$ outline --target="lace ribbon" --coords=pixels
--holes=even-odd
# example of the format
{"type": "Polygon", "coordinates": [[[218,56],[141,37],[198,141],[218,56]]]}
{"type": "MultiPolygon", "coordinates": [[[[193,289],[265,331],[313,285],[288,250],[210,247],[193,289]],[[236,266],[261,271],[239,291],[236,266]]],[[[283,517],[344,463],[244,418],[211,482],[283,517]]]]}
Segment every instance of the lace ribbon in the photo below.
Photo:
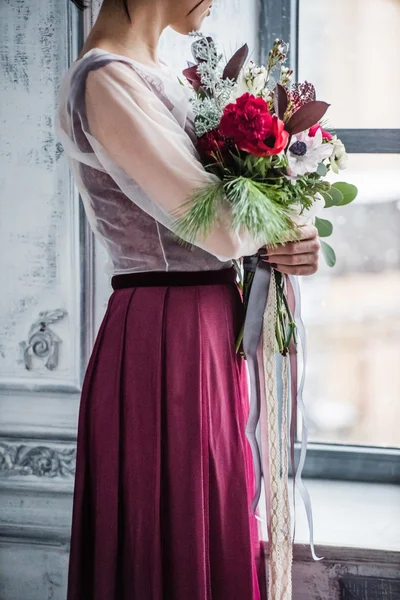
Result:
{"type": "Polygon", "coordinates": [[[288,463],[287,450],[288,446],[287,425],[288,401],[288,370],[287,357],[283,358],[282,367],[282,398],[278,398],[277,372],[277,354],[275,346],[275,330],[277,319],[277,305],[275,275],[272,270],[268,299],[263,318],[263,351],[262,356],[263,362],[265,393],[261,408],[261,445],[267,444],[267,452],[262,452],[262,458],[265,486],[268,491],[269,505],[268,535],[269,541],[269,581],[268,597],[277,600],[292,600],[292,581],[291,577],[292,551],[290,512],[288,488],[288,463]]]}
{"type": "Polygon", "coordinates": [[[280,357],[275,346],[275,327],[277,314],[275,277],[273,271],[268,264],[254,256],[245,258],[245,269],[255,273],[248,304],[243,341],[243,349],[246,354],[250,385],[250,407],[246,432],[252,451],[255,476],[255,493],[252,503],[252,509],[255,514],[260,499],[262,478],[264,482],[269,546],[269,597],[275,600],[290,600],[292,596],[291,572],[295,534],[295,510],[293,534],[291,538],[291,519],[288,488],[288,449],[290,445],[293,477],[293,499],[295,508],[295,485],[299,489],[305,508],[309,527],[311,552],[314,560],[322,560],[315,553],[313,537],[313,522],[310,495],[301,477],[305,461],[308,435],[308,427],[303,395],[306,367],[306,344],[305,329],[301,317],[301,302],[299,285],[296,277],[288,277],[287,282],[288,298],[294,313],[303,354],[303,370],[300,385],[297,389],[297,347],[292,343],[289,357],[280,357]],[[299,466],[296,473],[294,457],[294,445],[296,434],[297,406],[300,411],[302,420],[302,436],[299,466]],[[277,371],[277,359],[278,355],[283,384],[278,386],[277,371]],[[290,372],[291,406],[289,406],[289,364],[290,372]],[[288,432],[289,407],[290,411],[290,444],[288,432]]]}

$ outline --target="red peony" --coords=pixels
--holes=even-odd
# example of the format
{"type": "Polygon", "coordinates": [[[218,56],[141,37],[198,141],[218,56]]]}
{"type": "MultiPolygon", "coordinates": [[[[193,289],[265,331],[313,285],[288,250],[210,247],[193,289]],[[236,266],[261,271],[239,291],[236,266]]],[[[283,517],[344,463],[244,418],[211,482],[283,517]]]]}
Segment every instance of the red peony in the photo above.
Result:
{"type": "Polygon", "coordinates": [[[237,99],[236,103],[229,104],[225,109],[221,120],[220,129],[221,133],[225,136],[233,139],[238,148],[242,150],[258,156],[266,156],[278,154],[285,149],[288,142],[289,136],[288,132],[284,130],[284,123],[276,116],[269,113],[267,102],[263,98],[258,98],[248,93],[237,99]]]}
{"type": "Polygon", "coordinates": [[[309,129],[309,134],[308,132],[309,137],[315,137],[316,131],[321,130],[323,139],[332,140],[332,136],[330,133],[323,129],[321,125],[317,124],[316,124],[309,129]]]}

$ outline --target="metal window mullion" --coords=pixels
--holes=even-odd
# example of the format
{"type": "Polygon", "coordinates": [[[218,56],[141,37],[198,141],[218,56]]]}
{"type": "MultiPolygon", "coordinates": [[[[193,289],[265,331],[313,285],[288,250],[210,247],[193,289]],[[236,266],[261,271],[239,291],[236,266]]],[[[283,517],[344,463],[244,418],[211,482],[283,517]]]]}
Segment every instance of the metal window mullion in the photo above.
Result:
{"type": "Polygon", "coordinates": [[[352,153],[370,153],[374,154],[379,153],[400,153],[400,129],[339,129],[337,132],[338,136],[346,146],[347,152],[352,153]]]}
{"type": "Polygon", "coordinates": [[[260,25],[260,54],[261,64],[266,64],[268,59],[268,53],[277,37],[290,44],[290,52],[289,56],[290,62],[290,66],[297,74],[298,70],[298,10],[299,0],[282,0],[279,3],[275,0],[262,0],[261,6],[260,25]]]}
{"type": "MultiPolygon", "coordinates": [[[[306,478],[370,482],[400,484],[400,449],[376,447],[366,447],[346,444],[310,443],[307,449],[307,457],[302,474],[306,478]]],[[[296,463],[298,465],[301,443],[295,442],[295,455],[296,463]]],[[[288,471],[292,475],[291,464],[288,471]]]]}

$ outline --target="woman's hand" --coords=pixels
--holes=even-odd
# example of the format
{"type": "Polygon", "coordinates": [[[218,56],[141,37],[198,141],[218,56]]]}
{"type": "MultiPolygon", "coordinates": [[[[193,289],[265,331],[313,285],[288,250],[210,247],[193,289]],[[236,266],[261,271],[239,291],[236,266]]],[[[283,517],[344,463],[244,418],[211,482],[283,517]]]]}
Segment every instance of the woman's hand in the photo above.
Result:
{"type": "Polygon", "coordinates": [[[319,254],[321,246],[318,235],[317,229],[311,225],[306,225],[301,228],[301,237],[299,241],[280,245],[273,249],[265,245],[265,255],[261,254],[261,258],[267,262],[277,270],[283,273],[300,276],[307,276],[316,273],[318,269],[319,258],[319,254]]]}

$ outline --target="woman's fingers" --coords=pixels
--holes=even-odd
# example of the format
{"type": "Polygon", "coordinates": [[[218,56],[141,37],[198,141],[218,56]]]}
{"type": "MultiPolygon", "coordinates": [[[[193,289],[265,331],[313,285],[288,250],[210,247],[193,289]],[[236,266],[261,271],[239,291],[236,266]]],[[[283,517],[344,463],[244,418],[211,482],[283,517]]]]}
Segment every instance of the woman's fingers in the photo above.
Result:
{"type": "Polygon", "coordinates": [[[286,256],[295,255],[299,255],[303,254],[314,253],[318,254],[320,250],[320,242],[318,238],[311,240],[306,240],[298,242],[288,243],[288,244],[279,246],[273,249],[268,247],[265,252],[265,256],[272,257],[286,255],[286,256]]]}
{"type": "Polygon", "coordinates": [[[307,225],[302,227],[299,241],[279,245],[275,248],[265,247],[265,254],[261,254],[261,259],[268,263],[279,272],[291,275],[301,276],[314,275],[318,270],[319,258],[319,254],[321,246],[317,229],[311,225],[307,225]]]}
{"type": "Polygon", "coordinates": [[[303,254],[283,255],[275,255],[267,260],[262,259],[280,272],[288,274],[301,276],[314,274],[318,271],[319,261],[319,253],[307,253],[303,254]]]}
{"type": "Polygon", "coordinates": [[[281,244],[273,248],[266,246],[265,254],[270,257],[272,256],[301,254],[312,253],[318,253],[320,249],[320,243],[317,229],[313,226],[305,226],[301,228],[301,237],[299,241],[294,242],[290,242],[286,244],[281,244]]]}
{"type": "Polygon", "coordinates": [[[313,225],[304,225],[299,228],[300,230],[300,240],[303,240],[312,239],[318,236],[318,232],[317,228],[313,225]]]}
{"type": "Polygon", "coordinates": [[[306,253],[302,254],[290,254],[286,255],[284,254],[271,256],[266,262],[287,266],[311,266],[318,263],[318,253],[306,253]]]}

